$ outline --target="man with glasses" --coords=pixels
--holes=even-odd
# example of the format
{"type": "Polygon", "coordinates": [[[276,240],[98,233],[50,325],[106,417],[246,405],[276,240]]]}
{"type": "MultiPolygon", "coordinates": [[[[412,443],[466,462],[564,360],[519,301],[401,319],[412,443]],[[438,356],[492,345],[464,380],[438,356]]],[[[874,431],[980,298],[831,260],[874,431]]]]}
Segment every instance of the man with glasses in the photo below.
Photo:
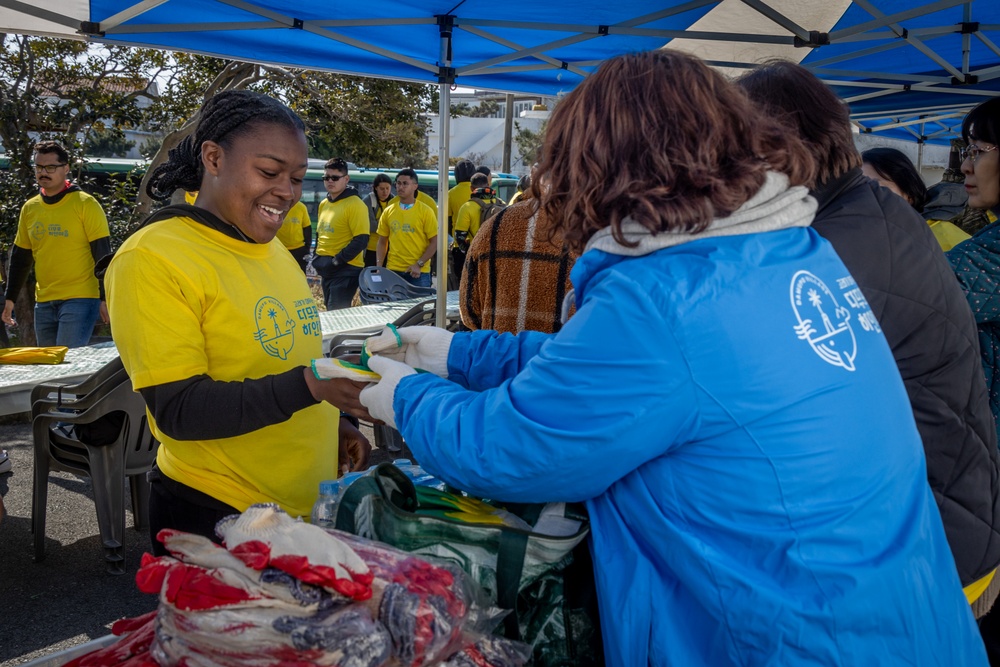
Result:
{"type": "Polygon", "coordinates": [[[2,320],[7,324],[15,324],[13,313],[16,299],[27,280],[33,262],[36,276],[34,322],[37,345],[80,347],[88,344],[98,317],[106,324],[109,320],[102,288],[94,274],[95,262],[110,253],[109,225],[104,211],[94,198],[69,181],[69,154],[63,146],[52,140],[37,143],[34,150],[35,177],[41,191],[22,206],[12,252],[2,320]]]}
{"type": "Polygon", "coordinates": [[[376,262],[378,266],[385,266],[416,286],[431,287],[430,260],[436,252],[437,218],[433,210],[417,200],[418,179],[414,170],[408,168],[399,171],[395,182],[398,201],[391,203],[382,214],[377,231],[379,237],[376,262]]]}
{"type": "Polygon", "coordinates": [[[355,188],[349,185],[348,165],[342,158],[332,158],[325,163],[323,180],[328,196],[319,204],[316,256],[312,265],[321,278],[326,310],[332,310],[350,307],[358,285],[358,277],[364,265],[364,254],[370,235],[368,208],[355,188]]]}

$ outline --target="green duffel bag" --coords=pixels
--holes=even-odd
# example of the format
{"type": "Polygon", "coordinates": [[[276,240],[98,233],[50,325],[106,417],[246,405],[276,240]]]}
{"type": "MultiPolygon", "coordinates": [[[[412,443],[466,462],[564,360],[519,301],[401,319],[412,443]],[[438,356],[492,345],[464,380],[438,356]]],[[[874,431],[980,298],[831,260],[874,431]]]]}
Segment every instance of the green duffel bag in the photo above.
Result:
{"type": "Polygon", "coordinates": [[[604,665],[592,563],[586,541],[590,525],[582,506],[559,503],[524,505],[504,505],[504,509],[525,521],[530,530],[502,524],[492,517],[490,522],[471,523],[446,517],[438,505],[430,506],[431,491],[417,490],[406,474],[387,462],[350,484],[340,502],[336,524],[337,529],[388,544],[410,553],[452,561],[470,575],[497,606],[511,611],[497,632],[532,645],[534,665],[541,667],[597,666],[604,665]],[[427,502],[421,507],[421,494],[427,502]]]}

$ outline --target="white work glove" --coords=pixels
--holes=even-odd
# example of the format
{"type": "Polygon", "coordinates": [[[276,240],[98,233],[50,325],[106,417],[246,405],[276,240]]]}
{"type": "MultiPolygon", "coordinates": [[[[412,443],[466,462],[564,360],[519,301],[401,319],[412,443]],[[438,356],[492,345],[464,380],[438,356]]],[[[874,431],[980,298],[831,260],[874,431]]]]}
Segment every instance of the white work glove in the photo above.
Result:
{"type": "Polygon", "coordinates": [[[432,373],[443,378],[448,378],[447,364],[453,333],[441,328],[430,326],[414,326],[399,328],[389,324],[379,335],[366,339],[363,349],[362,361],[367,362],[369,357],[379,356],[386,357],[406,364],[416,369],[432,373]]]}
{"type": "Polygon", "coordinates": [[[371,597],[373,576],[365,562],[347,545],[321,528],[294,520],[274,504],[255,504],[239,515],[225,518],[216,525],[216,533],[230,552],[251,568],[260,570],[268,566],[277,568],[305,582],[315,584],[354,600],[365,600],[371,597]]]}
{"type": "MultiPolygon", "coordinates": [[[[393,428],[397,428],[394,417],[393,401],[397,386],[404,377],[417,374],[415,370],[406,364],[384,356],[373,356],[368,363],[369,367],[382,377],[378,382],[370,385],[360,392],[359,400],[368,410],[372,417],[381,421],[393,428]]],[[[411,327],[415,328],[431,328],[429,327],[411,327]]]]}

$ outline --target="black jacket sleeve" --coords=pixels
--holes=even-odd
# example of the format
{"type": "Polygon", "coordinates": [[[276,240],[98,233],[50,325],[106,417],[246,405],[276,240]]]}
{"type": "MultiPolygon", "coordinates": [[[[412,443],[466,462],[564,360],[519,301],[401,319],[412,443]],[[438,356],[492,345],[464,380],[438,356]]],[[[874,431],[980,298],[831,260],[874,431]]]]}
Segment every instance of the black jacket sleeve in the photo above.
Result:
{"type": "Polygon", "coordinates": [[[285,372],[257,379],[229,382],[212,380],[206,374],[175,382],[139,389],[160,430],[178,440],[206,440],[239,436],[288,419],[296,412],[317,403],[308,389],[301,366],[285,372]]]}
{"type": "Polygon", "coordinates": [[[6,288],[5,299],[16,302],[17,296],[27,280],[33,261],[33,255],[31,250],[23,248],[14,244],[11,251],[10,264],[6,288]]]}
{"type": "MultiPolygon", "coordinates": [[[[111,250],[110,237],[104,237],[90,242],[91,251],[96,265],[101,259],[111,254],[111,250]]],[[[103,279],[99,279],[99,297],[101,301],[106,300],[104,283],[103,279]]]]}
{"type": "Polygon", "coordinates": [[[354,237],[335,257],[335,265],[345,264],[362,252],[367,248],[370,235],[366,234],[362,234],[354,237]]]}

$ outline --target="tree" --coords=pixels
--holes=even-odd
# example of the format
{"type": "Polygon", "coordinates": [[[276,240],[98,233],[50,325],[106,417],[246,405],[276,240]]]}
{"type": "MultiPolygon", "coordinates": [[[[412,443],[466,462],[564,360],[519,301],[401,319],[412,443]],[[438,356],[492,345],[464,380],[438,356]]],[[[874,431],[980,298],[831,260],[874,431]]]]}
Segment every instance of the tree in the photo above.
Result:
{"type": "Polygon", "coordinates": [[[514,140],[518,146],[522,164],[529,165],[538,162],[541,156],[541,151],[544,140],[544,135],[547,122],[543,122],[537,132],[524,128],[516,121],[514,123],[515,133],[514,140]]]}
{"type": "Polygon", "coordinates": [[[83,153],[88,156],[97,157],[124,157],[135,145],[135,141],[127,141],[121,128],[100,127],[95,129],[89,134],[87,142],[83,148],[83,153]]]}

